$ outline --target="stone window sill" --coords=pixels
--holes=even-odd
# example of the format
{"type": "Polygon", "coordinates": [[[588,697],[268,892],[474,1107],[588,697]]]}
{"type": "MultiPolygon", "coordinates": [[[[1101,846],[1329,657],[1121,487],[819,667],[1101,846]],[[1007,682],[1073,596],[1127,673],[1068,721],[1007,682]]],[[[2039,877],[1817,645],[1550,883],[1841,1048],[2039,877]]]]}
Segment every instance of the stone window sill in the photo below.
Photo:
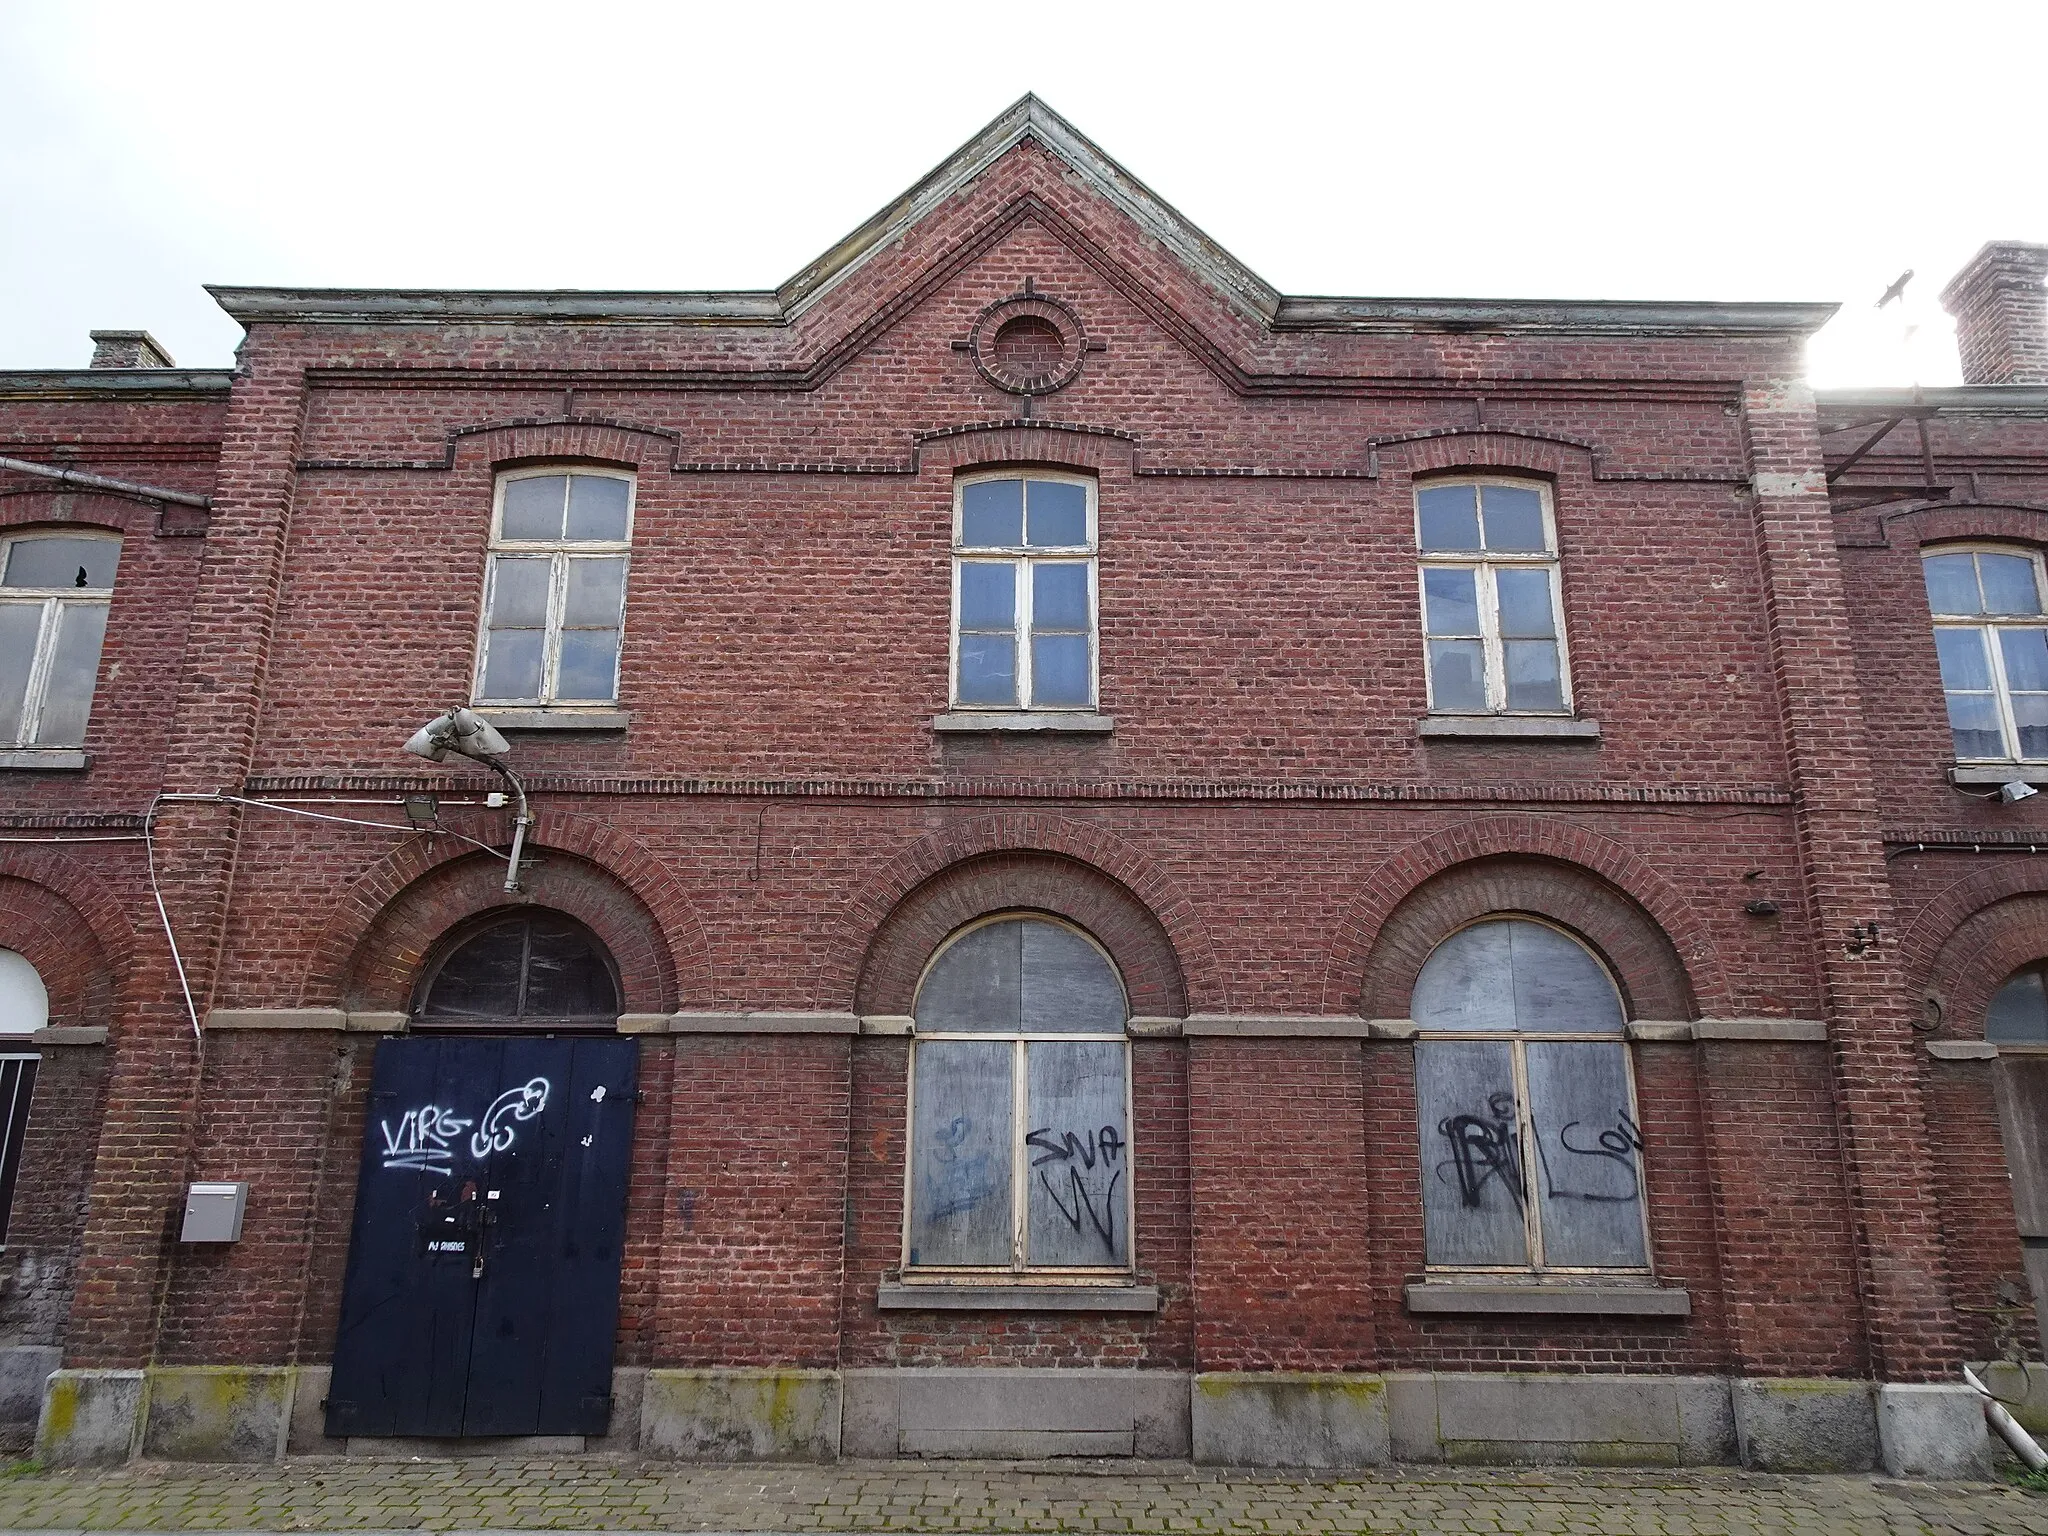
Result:
{"type": "Polygon", "coordinates": [[[1161,1304],[1157,1287],[1115,1284],[1083,1285],[883,1283],[879,1288],[877,1306],[882,1311],[908,1310],[1157,1313],[1161,1304]]]}
{"type": "Polygon", "coordinates": [[[16,770],[46,772],[81,772],[90,766],[91,759],[85,751],[74,749],[28,748],[0,750],[0,770],[16,770]]]}
{"type": "Polygon", "coordinates": [[[630,724],[631,712],[621,709],[504,708],[475,705],[476,713],[501,732],[625,732],[630,724]]]}
{"type": "Polygon", "coordinates": [[[955,711],[932,717],[931,728],[937,734],[1010,733],[1034,733],[1088,735],[1108,735],[1114,731],[1115,717],[1088,711],[1032,711],[955,711]]]}
{"type": "Polygon", "coordinates": [[[1950,767],[1948,777],[1953,786],[1999,786],[2009,782],[2018,781],[2033,785],[2048,785],[2048,762],[2028,761],[2014,761],[2001,763],[1959,763],[1950,767]]]}
{"type": "Polygon", "coordinates": [[[1514,739],[1599,740],[1601,735],[1598,720],[1559,716],[1483,715],[1428,715],[1417,723],[1417,736],[1423,738],[1452,739],[1514,739]]]}
{"type": "Polygon", "coordinates": [[[1473,1281],[1449,1280],[1407,1284],[1403,1295],[1410,1313],[1480,1315],[1620,1315],[1687,1317],[1692,1311],[1687,1290],[1646,1285],[1549,1283],[1487,1284],[1473,1281]]]}
{"type": "Polygon", "coordinates": [[[104,1046],[109,1034],[106,1026],[48,1026],[23,1034],[0,1034],[0,1052],[17,1043],[31,1047],[76,1046],[104,1046]]]}

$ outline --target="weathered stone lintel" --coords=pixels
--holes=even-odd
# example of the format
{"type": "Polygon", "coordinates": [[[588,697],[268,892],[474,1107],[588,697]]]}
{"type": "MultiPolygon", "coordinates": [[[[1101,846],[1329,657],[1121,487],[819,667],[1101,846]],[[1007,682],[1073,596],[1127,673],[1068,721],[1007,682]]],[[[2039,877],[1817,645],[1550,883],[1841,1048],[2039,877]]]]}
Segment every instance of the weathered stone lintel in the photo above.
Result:
{"type": "Polygon", "coordinates": [[[938,734],[1015,733],[1039,733],[1101,735],[1112,734],[1115,728],[1114,716],[1085,711],[1030,711],[958,711],[932,717],[931,729],[938,734]]]}
{"type": "Polygon", "coordinates": [[[1449,1280],[1406,1284],[1402,1294],[1411,1313],[1473,1315],[1690,1316],[1691,1302],[1687,1290],[1650,1285],[1516,1284],[1490,1284],[1449,1280]]]}
{"type": "Polygon", "coordinates": [[[1417,736],[1421,738],[1454,739],[1506,739],[1599,740],[1601,732],[1598,720],[1558,716],[1470,715],[1431,715],[1418,720],[1417,736]]]}
{"type": "Polygon", "coordinates": [[[1372,1021],[1353,1015],[1228,1014],[1192,1014],[1182,1022],[1182,1033],[1187,1036],[1287,1038],[1368,1038],[1372,1036],[1372,1021]]]}
{"type": "Polygon", "coordinates": [[[1726,1042],[1739,1041],[1770,1043],[1827,1043],[1828,1031],[1825,1021],[1790,1018],[1766,1018],[1701,1019],[1693,1022],[1694,1038],[1704,1041],[1726,1042]]]}
{"type": "Polygon", "coordinates": [[[1946,1061],[1995,1060],[2000,1054],[2000,1046],[1993,1042],[1977,1040],[1931,1040],[1926,1043],[1927,1052],[1933,1059],[1946,1061]]]}
{"type": "Polygon", "coordinates": [[[104,1045],[108,1038],[107,1026],[46,1026],[22,1036],[0,1036],[0,1050],[16,1042],[35,1048],[104,1045]]]}
{"type": "Polygon", "coordinates": [[[403,1032],[409,1021],[407,1014],[394,1011],[350,1011],[334,1008],[245,1008],[212,1010],[205,1016],[204,1025],[208,1031],[288,1030],[388,1033],[403,1032]]]}
{"type": "Polygon", "coordinates": [[[920,1284],[887,1282],[878,1288],[877,1307],[885,1311],[905,1310],[1156,1313],[1161,1305],[1157,1287],[1107,1284],[1097,1285],[920,1284]]]}

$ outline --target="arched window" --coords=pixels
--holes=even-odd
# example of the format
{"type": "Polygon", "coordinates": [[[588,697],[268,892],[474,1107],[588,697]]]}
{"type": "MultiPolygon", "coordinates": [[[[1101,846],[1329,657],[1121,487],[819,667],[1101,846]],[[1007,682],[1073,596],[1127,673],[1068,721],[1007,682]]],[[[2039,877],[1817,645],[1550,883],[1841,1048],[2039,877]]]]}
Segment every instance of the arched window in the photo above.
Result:
{"type": "Polygon", "coordinates": [[[37,532],[0,540],[0,748],[77,748],[84,742],[120,551],[118,535],[37,532]]]}
{"type": "Polygon", "coordinates": [[[1993,1043],[2040,1045],[2048,1044],[2048,983],[2048,961],[2036,961],[2017,971],[2003,984],[1987,1009],[1985,1024],[1985,1039],[1993,1043]]]}
{"type": "Polygon", "coordinates": [[[1128,1010],[1122,984],[1108,956],[1082,932],[1051,919],[1009,914],[960,931],[940,949],[926,970],[915,1001],[905,1271],[1035,1273],[1125,1271],[1131,1265],[1128,1010]]]}
{"type": "Polygon", "coordinates": [[[10,1051],[5,1047],[8,1036],[19,1042],[48,1024],[48,994],[38,972],[24,955],[0,948],[0,1244],[5,1242],[24,1145],[39,1053],[10,1051]]]}
{"type": "Polygon", "coordinates": [[[557,913],[539,911],[497,916],[457,937],[421,988],[414,1016],[421,1025],[439,1028],[613,1028],[620,1012],[618,985],[605,947],[581,923],[557,913]]]}
{"type": "Polygon", "coordinates": [[[1544,922],[1499,917],[1478,923],[1446,938],[1426,960],[1413,990],[1427,1261],[1431,1266],[1488,1270],[1646,1270],[1649,1264],[1640,1157],[1642,1146],[1620,994],[1606,969],[1578,940],[1544,922]]]}
{"type": "Polygon", "coordinates": [[[2048,761],[2048,616],[2044,616],[2041,557],[2020,548],[1947,548],[1923,557],[1923,572],[1956,758],[1963,760],[2048,761]]]}

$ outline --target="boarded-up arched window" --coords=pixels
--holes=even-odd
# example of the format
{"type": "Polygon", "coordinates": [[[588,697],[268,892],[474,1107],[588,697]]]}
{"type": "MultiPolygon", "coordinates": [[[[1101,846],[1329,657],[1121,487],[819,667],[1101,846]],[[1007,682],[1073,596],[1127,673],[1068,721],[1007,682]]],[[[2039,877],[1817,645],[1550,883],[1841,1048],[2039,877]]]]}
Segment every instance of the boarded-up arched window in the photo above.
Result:
{"type": "Polygon", "coordinates": [[[456,938],[423,987],[415,1016],[421,1025],[442,1028],[611,1028],[620,1013],[618,988],[611,962],[601,943],[581,923],[557,913],[541,911],[499,916],[456,938]]]}
{"type": "Polygon", "coordinates": [[[974,925],[953,937],[931,961],[917,994],[912,1062],[912,1128],[905,1263],[908,1270],[1033,1271],[1128,1269],[1131,1262],[1127,1005],[1123,988],[1109,957],[1082,932],[1044,917],[1005,916],[974,925]]]}
{"type": "Polygon", "coordinates": [[[1470,1269],[1596,1270],[1648,1268],[1639,1123],[1619,992],[1606,969],[1583,944],[1562,930],[1525,918],[1495,918],[1469,926],[1439,943],[1418,974],[1410,1009],[1420,1032],[1416,1052],[1427,1262],[1433,1266],[1470,1269]]]}

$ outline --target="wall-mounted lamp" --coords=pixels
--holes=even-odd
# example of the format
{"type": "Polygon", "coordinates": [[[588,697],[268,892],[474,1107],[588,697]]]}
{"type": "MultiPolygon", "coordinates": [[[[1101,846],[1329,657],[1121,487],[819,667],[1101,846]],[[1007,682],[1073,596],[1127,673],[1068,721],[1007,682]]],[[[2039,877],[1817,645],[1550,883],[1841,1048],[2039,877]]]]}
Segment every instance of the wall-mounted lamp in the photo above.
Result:
{"type": "Polygon", "coordinates": [[[502,759],[511,748],[503,736],[483,718],[467,708],[454,707],[429,722],[405,742],[403,749],[439,764],[451,753],[485,764],[503,777],[513,792],[516,808],[513,838],[504,888],[507,892],[518,892],[518,876],[526,831],[530,823],[527,797],[521,782],[502,759]]]}
{"type": "Polygon", "coordinates": [[[2035,795],[2040,792],[2023,780],[2012,780],[2001,785],[1998,792],[2001,801],[2010,804],[2035,795]]]}

